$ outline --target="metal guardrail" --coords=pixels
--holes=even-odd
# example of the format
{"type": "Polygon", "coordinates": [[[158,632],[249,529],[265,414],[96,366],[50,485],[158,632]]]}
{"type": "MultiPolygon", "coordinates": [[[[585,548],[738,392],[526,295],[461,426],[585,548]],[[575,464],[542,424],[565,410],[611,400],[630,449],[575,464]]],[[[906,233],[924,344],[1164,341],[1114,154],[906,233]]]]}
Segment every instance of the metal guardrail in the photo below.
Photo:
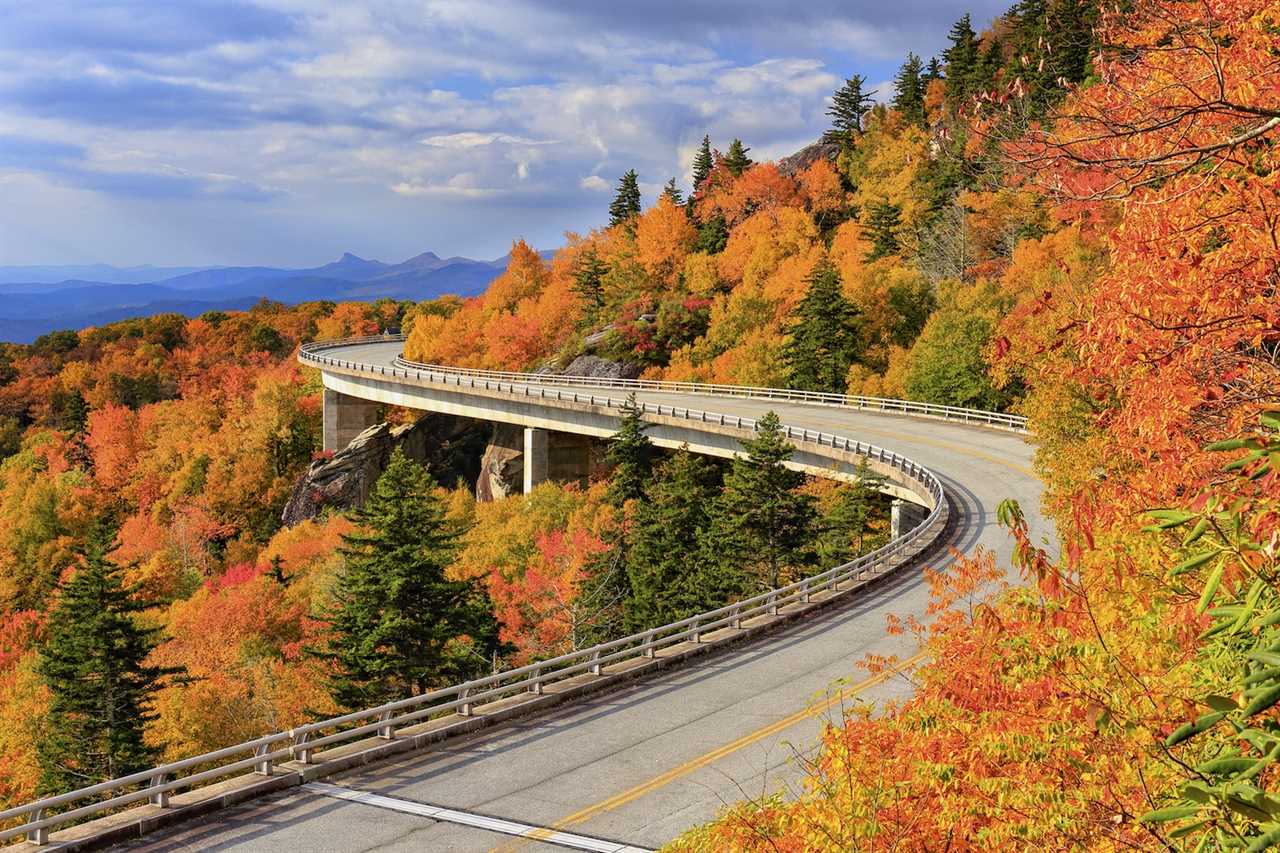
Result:
{"type": "MultiPolygon", "coordinates": [[[[1025,416],[975,409],[887,398],[749,386],[656,380],[620,379],[525,373],[464,368],[414,362],[398,357],[395,366],[407,369],[511,381],[530,381],[545,384],[662,391],[759,399],[774,399],[812,403],[978,424],[1023,433],[1027,432],[1028,420],[1025,416]]],[[[303,359],[328,349],[356,344],[401,341],[407,338],[403,335],[387,335],[304,344],[299,355],[303,359]]]]}
{"type": "MultiPolygon", "coordinates": [[[[921,524],[891,542],[852,561],[776,589],[678,621],[570,653],[371,708],[301,726],[52,797],[0,811],[0,823],[20,819],[24,823],[0,831],[0,842],[22,836],[37,846],[49,843],[49,829],[137,804],[168,807],[170,795],[248,771],[270,777],[274,764],[287,761],[315,765],[317,751],[369,737],[393,739],[398,728],[449,715],[471,717],[477,705],[525,693],[542,694],[546,687],[588,673],[600,676],[607,665],[638,658],[654,658],[659,650],[682,643],[700,643],[704,634],[725,628],[741,629],[744,621],[763,615],[778,615],[779,609],[793,603],[808,603],[812,595],[826,591],[850,592],[889,570],[896,558],[912,555],[928,545],[924,537],[947,509],[942,484],[932,472],[900,454],[834,434],[784,427],[789,439],[876,459],[900,471],[921,488],[920,496],[932,502],[932,510],[921,524]],[[106,797],[63,811],[55,811],[85,800],[106,797]]],[[[305,346],[298,356],[303,362],[372,374],[452,384],[486,390],[618,408],[625,400],[552,388],[535,388],[528,383],[547,381],[539,375],[517,374],[523,381],[514,383],[484,372],[372,365],[321,355],[336,344],[316,344],[305,346]]],[[[644,412],[754,431],[756,420],[679,407],[643,404],[644,412]]],[[[338,346],[395,339],[378,337],[342,341],[338,346]]]]}

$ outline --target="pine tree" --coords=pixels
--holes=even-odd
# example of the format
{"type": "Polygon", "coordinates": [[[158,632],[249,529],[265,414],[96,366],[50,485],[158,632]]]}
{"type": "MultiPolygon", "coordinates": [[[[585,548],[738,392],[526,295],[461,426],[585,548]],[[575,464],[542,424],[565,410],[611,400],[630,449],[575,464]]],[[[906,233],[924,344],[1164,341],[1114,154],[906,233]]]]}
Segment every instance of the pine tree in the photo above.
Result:
{"type": "Polygon", "coordinates": [[[845,393],[848,370],[860,355],[859,310],[844,297],[839,273],[828,260],[822,259],[816,264],[808,277],[806,293],[793,312],[793,322],[788,330],[789,338],[783,350],[782,357],[788,369],[788,386],[794,389],[835,393],[845,393]]]}
{"type": "Polygon", "coordinates": [[[948,35],[950,46],[945,50],[943,55],[946,62],[947,100],[954,106],[964,101],[972,91],[973,77],[977,67],[979,56],[979,41],[972,27],[970,14],[966,14],[954,24],[948,35]]]}
{"type": "Polygon", "coordinates": [[[692,188],[690,201],[692,201],[692,196],[697,193],[703,182],[710,173],[714,165],[709,136],[705,134],[697,153],[694,158],[692,166],[692,188]]]}
{"type": "Polygon", "coordinates": [[[696,545],[701,541],[709,522],[709,509],[715,497],[718,483],[717,470],[683,446],[659,467],[642,501],[638,502],[629,537],[627,569],[631,593],[626,609],[627,630],[636,631],[670,622],[726,602],[723,591],[711,592],[707,574],[692,571],[698,563],[696,545]]]}
{"type": "Polygon", "coordinates": [[[818,569],[823,570],[844,564],[855,558],[865,551],[865,537],[871,515],[874,509],[874,498],[884,479],[871,471],[867,460],[864,456],[859,463],[857,482],[843,484],[838,488],[834,502],[819,522],[820,530],[815,548],[818,560],[818,569]]]}
{"type": "Polygon", "coordinates": [[[331,636],[324,648],[311,651],[333,667],[327,686],[336,703],[347,709],[366,708],[470,678],[486,670],[499,645],[492,607],[481,586],[472,580],[450,580],[444,575],[456,551],[457,530],[445,517],[445,510],[425,469],[407,458],[398,447],[364,505],[351,514],[358,531],[343,538],[345,565],[337,577],[329,609],[321,616],[331,627],[331,636]]]}
{"type": "Polygon", "coordinates": [[[862,131],[864,117],[872,109],[874,92],[864,93],[865,77],[855,74],[844,83],[832,96],[832,103],[826,113],[832,118],[832,128],[826,136],[829,140],[843,144],[851,144],[862,131]]]}
{"type": "Polygon", "coordinates": [[[603,280],[608,271],[608,266],[599,256],[594,246],[589,246],[578,255],[575,265],[573,290],[581,298],[588,308],[587,313],[589,317],[604,304],[604,291],[603,280]]]}
{"type": "Polygon", "coordinates": [[[975,92],[981,92],[988,91],[993,88],[998,74],[1005,64],[1005,60],[1002,46],[998,37],[992,37],[985,51],[983,51],[972,76],[972,87],[975,92]]]}
{"type": "Polygon", "coordinates": [[[815,532],[816,511],[813,498],[797,490],[804,482],[804,475],[785,466],[795,449],[786,438],[777,415],[771,410],[757,422],[755,437],[741,442],[747,454],[735,456],[721,494],[713,506],[711,539],[715,541],[715,554],[708,555],[724,568],[745,567],[762,588],[777,588],[784,580],[784,573],[810,563],[815,532]]]}
{"type": "Polygon", "coordinates": [[[702,252],[713,255],[722,252],[727,245],[729,233],[726,221],[722,215],[717,214],[708,220],[702,223],[699,227],[697,240],[695,244],[695,251],[702,252]]]}
{"type": "Polygon", "coordinates": [[[864,258],[869,262],[886,256],[899,254],[901,248],[897,235],[897,231],[900,225],[901,212],[899,206],[884,201],[871,204],[866,225],[867,235],[873,245],[864,258]]]}
{"type": "Polygon", "coordinates": [[[727,152],[722,161],[730,173],[735,177],[740,176],[755,163],[748,155],[750,147],[745,147],[740,139],[735,138],[731,142],[727,152]]]}
{"type": "Polygon", "coordinates": [[[135,617],[148,607],[135,597],[139,588],[124,586],[119,570],[106,556],[114,546],[114,528],[99,522],[76,552],[82,563],[60,588],[57,602],[49,616],[47,638],[37,662],[37,671],[50,689],[50,705],[37,746],[41,792],[50,795],[137,772],[157,764],[164,747],[144,742],[146,725],[157,718],[151,706],[155,692],[182,670],[147,665],[145,660],[160,640],[159,629],[139,627],[135,617]]]}
{"type": "Polygon", "coordinates": [[[922,64],[920,58],[913,53],[909,53],[907,60],[900,69],[895,79],[895,94],[893,105],[908,123],[924,127],[926,120],[924,91],[925,82],[922,76],[922,64]]]}
{"type": "Polygon", "coordinates": [[[642,497],[645,489],[652,476],[653,445],[645,433],[647,427],[633,392],[624,403],[618,429],[613,436],[607,451],[607,461],[614,466],[608,489],[608,499],[615,507],[621,507],[627,501],[642,497]]]}
{"type": "Polygon", "coordinates": [[[926,86],[932,81],[944,79],[942,66],[937,57],[932,57],[929,62],[923,75],[923,80],[926,86]]]}
{"type": "Polygon", "coordinates": [[[641,213],[641,197],[638,185],[638,176],[634,169],[630,169],[620,178],[617,193],[609,208],[610,220],[610,227],[629,222],[641,213]]]}
{"type": "Polygon", "coordinates": [[[61,402],[60,410],[58,414],[59,426],[64,430],[74,435],[83,435],[87,428],[89,409],[88,405],[81,391],[76,389],[66,396],[61,402]]]}
{"type": "Polygon", "coordinates": [[[671,201],[674,205],[679,206],[683,204],[684,200],[681,191],[677,185],[675,176],[669,179],[662,191],[662,197],[666,198],[671,201]]]}

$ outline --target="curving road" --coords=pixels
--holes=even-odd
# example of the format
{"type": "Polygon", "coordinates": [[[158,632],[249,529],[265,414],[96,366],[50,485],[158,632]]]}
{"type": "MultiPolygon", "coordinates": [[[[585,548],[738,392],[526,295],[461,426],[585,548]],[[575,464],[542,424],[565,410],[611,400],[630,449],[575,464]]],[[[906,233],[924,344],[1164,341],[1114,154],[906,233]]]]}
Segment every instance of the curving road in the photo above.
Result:
{"type": "MultiPolygon", "coordinates": [[[[905,696],[910,687],[900,678],[861,680],[856,663],[869,653],[910,658],[917,653],[910,639],[885,633],[887,615],[924,617],[928,594],[919,572],[911,568],[850,596],[846,603],[777,633],[632,685],[399,760],[330,778],[331,785],[306,786],[224,811],[129,846],[141,850],[463,851],[656,848],[691,826],[710,820],[724,803],[794,786],[825,719],[838,715],[843,703],[905,696]],[[532,827],[555,827],[567,832],[550,843],[493,831],[493,818],[532,827]],[[441,820],[425,805],[448,808],[472,817],[441,820]]],[[[1004,497],[1020,500],[1037,538],[1052,539],[1052,529],[1039,513],[1040,484],[1031,470],[1032,448],[1018,435],[980,427],[800,403],[646,391],[636,395],[643,401],[755,418],[774,409],[786,424],[838,434],[895,450],[930,468],[948,487],[952,521],[945,544],[966,553],[985,546],[1007,566],[1011,543],[995,523],[995,507],[1004,497]]],[[[345,347],[339,357],[360,364],[390,366],[401,345],[378,343],[345,347]]],[[[935,549],[931,565],[947,563],[946,548],[935,549]]],[[[616,388],[597,392],[620,397],[616,388]]]]}

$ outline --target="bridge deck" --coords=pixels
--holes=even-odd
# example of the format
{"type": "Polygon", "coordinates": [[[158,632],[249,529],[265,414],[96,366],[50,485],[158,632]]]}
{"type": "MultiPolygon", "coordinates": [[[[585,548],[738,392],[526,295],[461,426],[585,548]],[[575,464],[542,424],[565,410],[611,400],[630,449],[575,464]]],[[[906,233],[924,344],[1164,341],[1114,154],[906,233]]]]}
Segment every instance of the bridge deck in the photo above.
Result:
{"type": "MultiPolygon", "coordinates": [[[[910,639],[885,633],[888,614],[924,616],[928,593],[918,571],[906,571],[858,594],[837,608],[725,654],[709,657],[637,684],[390,763],[331,778],[328,782],[406,802],[406,809],[352,802],[304,787],[210,815],[204,822],[179,827],[130,847],[145,850],[445,850],[452,851],[584,849],[517,838],[424,816],[421,803],[543,827],[562,826],[569,832],[610,843],[656,848],[685,829],[712,818],[724,803],[797,784],[801,757],[812,749],[825,719],[838,718],[842,705],[855,700],[828,690],[837,681],[859,699],[880,700],[907,695],[908,687],[900,678],[862,684],[855,664],[868,653],[908,658],[917,652],[910,639]]],[[[982,545],[1007,566],[1011,545],[993,520],[997,503],[1008,496],[1020,500],[1038,538],[1051,533],[1038,511],[1041,486],[1030,471],[1031,448],[1016,435],[951,423],[795,403],[645,391],[642,400],[755,418],[772,408],[791,426],[822,430],[885,446],[929,467],[945,481],[952,504],[953,528],[947,543],[967,553],[982,545]]],[[[346,348],[341,358],[388,366],[398,352],[398,344],[373,344],[346,348]]],[[[624,397],[616,388],[597,393],[624,397]]],[[[946,563],[941,553],[931,563],[946,563]]]]}

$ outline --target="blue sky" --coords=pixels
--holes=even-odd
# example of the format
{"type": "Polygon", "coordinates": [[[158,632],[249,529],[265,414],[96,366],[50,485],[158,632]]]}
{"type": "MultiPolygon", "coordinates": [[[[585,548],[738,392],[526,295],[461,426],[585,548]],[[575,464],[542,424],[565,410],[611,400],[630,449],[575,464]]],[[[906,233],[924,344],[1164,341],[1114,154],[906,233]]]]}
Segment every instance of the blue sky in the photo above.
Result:
{"type": "Polygon", "coordinates": [[[557,246],[566,230],[584,231],[601,222],[618,175],[636,167],[648,200],[671,175],[687,186],[690,155],[705,132],[722,148],[737,135],[758,159],[784,156],[813,140],[826,126],[826,99],[846,76],[859,72],[883,88],[910,49],[926,57],[941,51],[950,24],[967,10],[982,28],[1008,5],[1002,0],[811,0],[803,4],[750,0],[483,2],[472,0],[101,0],[80,2],[0,0],[0,263],[317,264],[346,251],[394,262],[424,250],[496,258],[520,235],[543,248],[557,246]]]}

